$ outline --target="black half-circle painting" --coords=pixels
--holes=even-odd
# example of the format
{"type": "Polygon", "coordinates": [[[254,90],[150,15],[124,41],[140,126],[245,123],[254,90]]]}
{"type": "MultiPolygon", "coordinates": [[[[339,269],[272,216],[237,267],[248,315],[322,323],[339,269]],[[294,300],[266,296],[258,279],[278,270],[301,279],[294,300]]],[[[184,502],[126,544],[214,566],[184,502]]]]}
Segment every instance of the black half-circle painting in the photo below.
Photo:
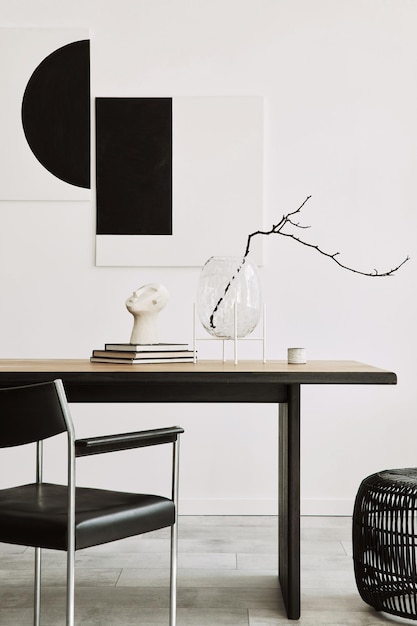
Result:
{"type": "Polygon", "coordinates": [[[88,40],[81,40],[66,45],[56,50],[45,58],[34,71],[27,84],[22,101],[22,122],[25,136],[31,150],[40,163],[51,173],[58,178],[70,184],[84,188],[90,188],[90,53],[88,40]]]}

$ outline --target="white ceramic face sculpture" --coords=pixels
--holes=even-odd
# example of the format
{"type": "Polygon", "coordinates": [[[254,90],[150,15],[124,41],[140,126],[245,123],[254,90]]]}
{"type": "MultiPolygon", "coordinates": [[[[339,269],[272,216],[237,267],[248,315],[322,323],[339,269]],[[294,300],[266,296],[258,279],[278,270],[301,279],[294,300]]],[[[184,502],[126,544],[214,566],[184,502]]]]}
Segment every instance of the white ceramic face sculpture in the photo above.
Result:
{"type": "Polygon", "coordinates": [[[128,310],[134,317],[134,323],[130,341],[133,344],[154,344],[159,342],[157,327],[157,315],[167,304],[169,297],[168,291],[163,285],[156,283],[151,283],[138,288],[126,301],[126,306],[128,310]]]}

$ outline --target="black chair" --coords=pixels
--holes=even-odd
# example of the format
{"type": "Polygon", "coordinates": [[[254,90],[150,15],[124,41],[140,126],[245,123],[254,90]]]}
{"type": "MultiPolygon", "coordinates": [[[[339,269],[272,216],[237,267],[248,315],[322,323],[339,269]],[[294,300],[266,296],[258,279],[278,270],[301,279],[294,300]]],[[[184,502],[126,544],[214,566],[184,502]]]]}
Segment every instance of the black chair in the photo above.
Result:
{"type": "Polygon", "coordinates": [[[41,597],[41,548],[47,548],[67,551],[66,625],[74,626],[75,550],[128,537],[171,526],[170,602],[169,625],[175,626],[176,617],[177,533],[177,504],[178,500],[179,436],[184,430],[178,426],[138,432],[76,440],[62,381],[54,381],[0,390],[0,448],[36,443],[36,482],[0,490],[0,542],[35,547],[35,575],[34,625],[39,626],[41,597]],[[76,487],[75,470],[76,457],[162,444],[173,443],[172,499],[155,495],[130,493],[90,488],[76,487]],[[67,432],[68,448],[68,481],[66,485],[43,483],[42,475],[43,439],[67,432]]]}

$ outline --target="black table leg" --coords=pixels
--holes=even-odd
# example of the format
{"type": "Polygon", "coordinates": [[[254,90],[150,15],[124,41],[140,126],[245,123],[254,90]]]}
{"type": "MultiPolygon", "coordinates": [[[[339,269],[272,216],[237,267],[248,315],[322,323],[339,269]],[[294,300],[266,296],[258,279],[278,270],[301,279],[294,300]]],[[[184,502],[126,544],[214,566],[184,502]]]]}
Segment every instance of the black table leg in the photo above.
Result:
{"type": "Polygon", "coordinates": [[[300,616],[300,387],[297,383],[288,387],[288,402],[279,405],[279,579],[288,619],[298,620],[300,616]]]}

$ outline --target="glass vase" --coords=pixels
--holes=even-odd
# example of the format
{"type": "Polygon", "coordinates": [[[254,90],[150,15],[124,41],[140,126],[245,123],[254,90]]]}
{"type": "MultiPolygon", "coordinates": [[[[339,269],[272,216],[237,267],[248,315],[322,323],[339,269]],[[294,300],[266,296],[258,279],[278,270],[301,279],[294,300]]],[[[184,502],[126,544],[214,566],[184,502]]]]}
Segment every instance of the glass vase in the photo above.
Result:
{"type": "Polygon", "coordinates": [[[213,256],[204,265],[201,272],[198,286],[197,301],[197,310],[200,321],[207,332],[214,337],[224,339],[234,339],[236,322],[237,338],[242,338],[250,334],[256,327],[260,319],[262,303],[261,285],[257,268],[253,263],[246,258],[238,257],[219,257],[213,256]]]}

